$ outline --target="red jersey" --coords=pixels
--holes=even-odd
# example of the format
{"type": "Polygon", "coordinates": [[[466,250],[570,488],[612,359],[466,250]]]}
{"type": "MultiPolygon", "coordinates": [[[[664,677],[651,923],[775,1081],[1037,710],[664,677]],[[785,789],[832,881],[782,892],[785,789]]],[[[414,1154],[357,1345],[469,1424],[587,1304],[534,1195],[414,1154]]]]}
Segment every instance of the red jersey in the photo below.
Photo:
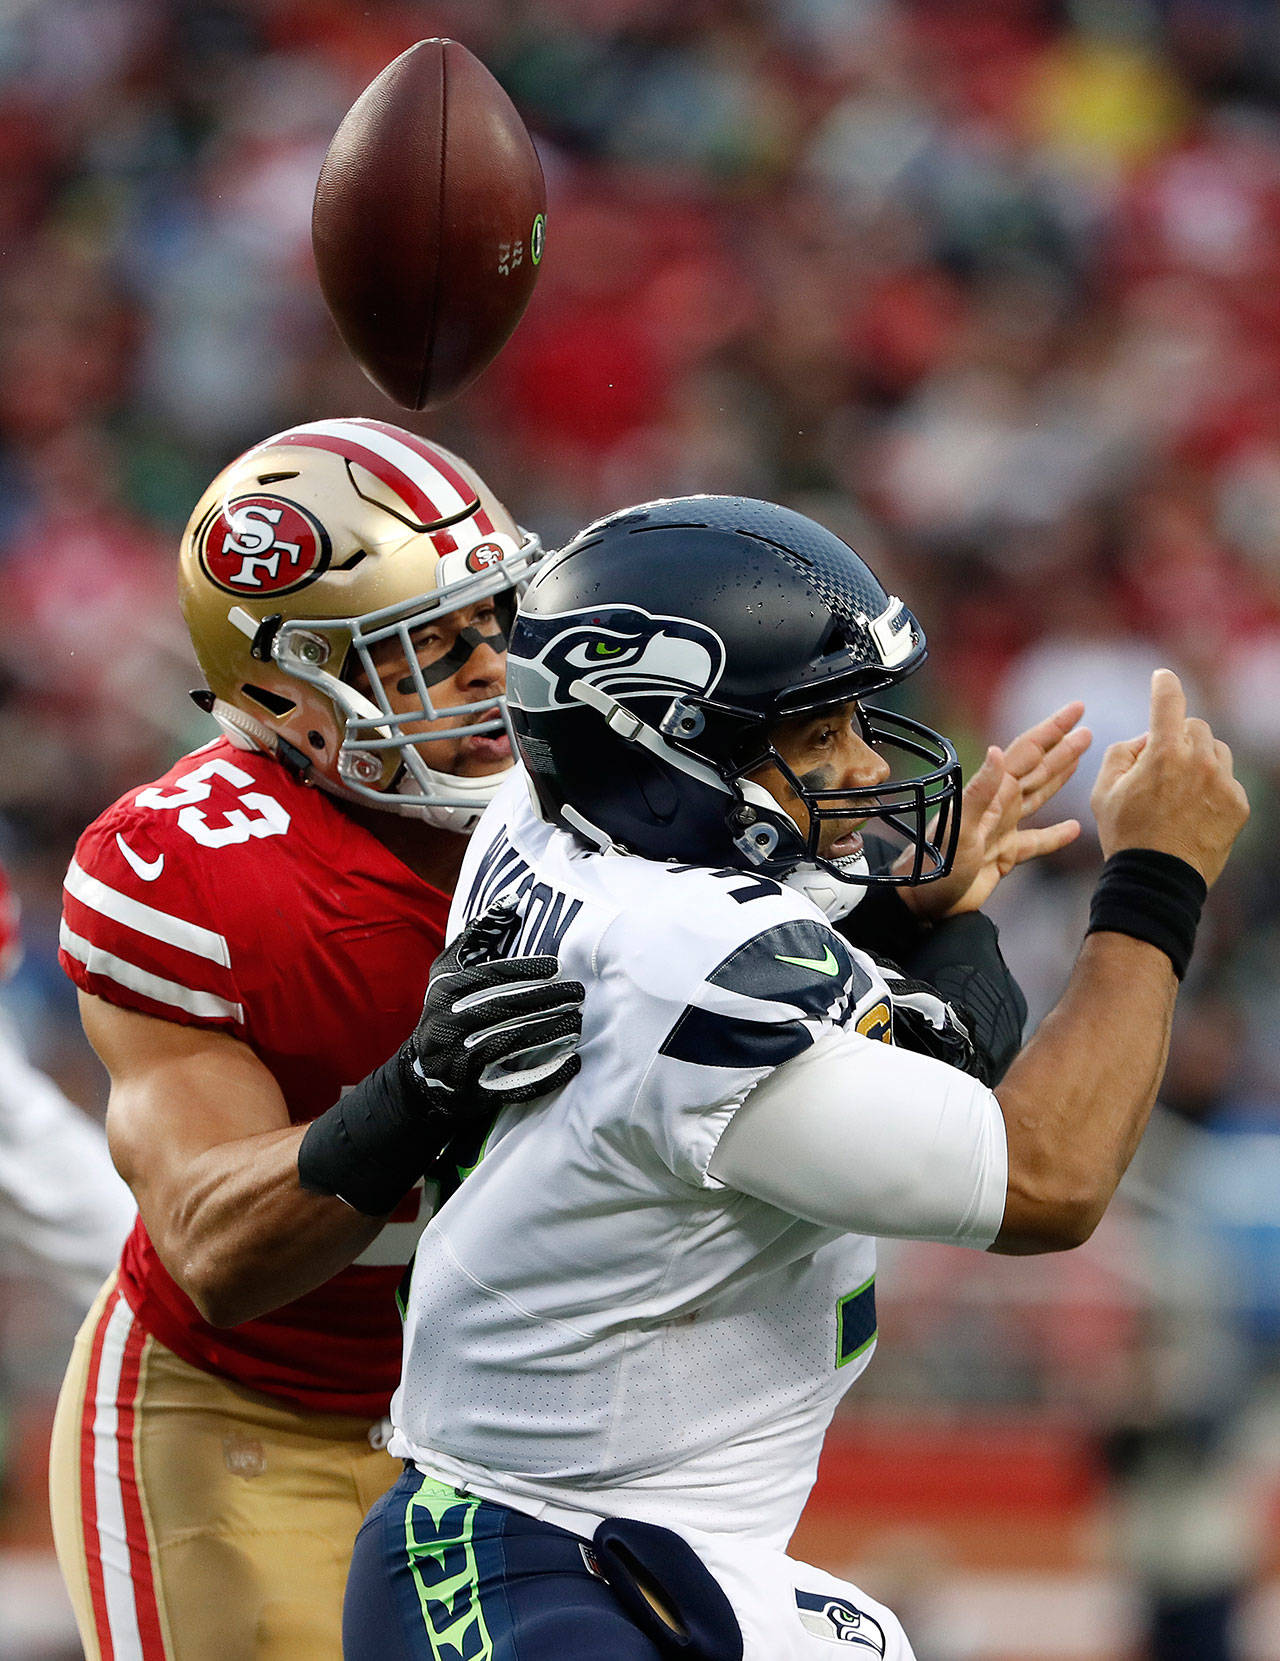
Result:
{"type": "MultiPolygon", "coordinates": [[[[247,1044],[277,1080],[293,1123],[309,1122],[397,1049],[418,1022],[432,961],[442,948],[450,899],[421,879],[320,790],[303,786],[277,761],[220,739],[185,757],[157,782],[120,799],[82,834],[65,882],[60,962],[79,988],[113,1003],[154,1017],[226,1031],[247,1044]]],[[[402,1341],[395,1289],[427,1217],[418,1190],[361,1258],[321,1287],[268,1315],[227,1330],[208,1325],[162,1266],[141,1219],[124,1246],[120,1288],[142,1325],[182,1359],[311,1411],[382,1415],[398,1379],[402,1341]]]]}

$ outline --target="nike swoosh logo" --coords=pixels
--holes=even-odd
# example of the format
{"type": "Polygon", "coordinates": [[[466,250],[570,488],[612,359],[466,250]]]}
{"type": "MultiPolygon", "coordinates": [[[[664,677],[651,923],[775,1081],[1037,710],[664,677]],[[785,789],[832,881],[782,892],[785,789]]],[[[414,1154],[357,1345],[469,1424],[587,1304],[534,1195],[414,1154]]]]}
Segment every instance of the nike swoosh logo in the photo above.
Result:
{"type": "Polygon", "coordinates": [[[834,976],[840,973],[839,960],[827,945],[824,958],[820,959],[775,955],[776,961],[809,969],[826,976],[834,976]]]}
{"type": "Polygon", "coordinates": [[[165,856],[163,852],[150,861],[145,860],[134,851],[125,841],[121,835],[117,832],[116,841],[121,853],[136,875],[145,882],[153,882],[162,874],[165,856]]]}

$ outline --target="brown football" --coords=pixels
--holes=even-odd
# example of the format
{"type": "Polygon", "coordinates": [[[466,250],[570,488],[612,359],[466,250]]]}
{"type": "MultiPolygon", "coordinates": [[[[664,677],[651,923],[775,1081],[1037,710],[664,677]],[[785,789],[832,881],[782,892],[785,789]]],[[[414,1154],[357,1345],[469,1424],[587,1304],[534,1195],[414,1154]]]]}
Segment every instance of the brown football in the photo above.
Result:
{"type": "Polygon", "coordinates": [[[461,391],[490,363],[515,327],[533,291],[545,235],[545,184],[536,151],[516,108],[487,69],[456,40],[421,40],[386,67],[360,95],[334,134],[320,172],[313,205],[312,242],[322,292],[344,342],[374,384],[407,409],[424,409],[461,391]]]}

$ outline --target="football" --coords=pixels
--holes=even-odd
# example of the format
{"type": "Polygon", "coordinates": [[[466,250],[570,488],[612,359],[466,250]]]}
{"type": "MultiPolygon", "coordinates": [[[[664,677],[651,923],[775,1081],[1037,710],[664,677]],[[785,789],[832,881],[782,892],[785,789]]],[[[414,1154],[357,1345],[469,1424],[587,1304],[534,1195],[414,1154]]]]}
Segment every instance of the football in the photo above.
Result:
{"type": "Polygon", "coordinates": [[[343,341],[372,381],[393,400],[409,409],[423,410],[456,394],[481,374],[513,331],[531,296],[543,250],[546,186],[533,142],[512,102],[488,70],[460,42],[430,38],[414,45],[384,69],[362,93],[339,125],[321,166],[313,204],[312,241],[321,290],[343,341]]]}

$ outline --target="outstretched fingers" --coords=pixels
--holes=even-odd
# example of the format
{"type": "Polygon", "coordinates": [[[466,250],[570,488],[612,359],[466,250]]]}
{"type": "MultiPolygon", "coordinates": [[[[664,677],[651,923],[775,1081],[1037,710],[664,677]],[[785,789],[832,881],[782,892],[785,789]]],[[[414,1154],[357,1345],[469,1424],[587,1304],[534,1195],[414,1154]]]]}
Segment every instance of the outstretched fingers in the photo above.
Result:
{"type": "Polygon", "coordinates": [[[972,823],[977,823],[988,813],[1003,787],[1007,788],[1010,777],[1002,750],[996,746],[990,746],[987,751],[981,766],[965,786],[963,797],[963,811],[972,823]]]}
{"type": "Polygon", "coordinates": [[[1076,699],[1017,737],[1006,750],[1006,763],[1022,785],[1022,816],[1030,816],[1062,788],[1075,771],[1082,756],[1092,742],[1091,730],[1077,725],[1084,711],[1084,704],[1076,699]]]}
{"type": "Polygon", "coordinates": [[[1073,700],[1019,735],[1007,746],[1005,754],[1010,770],[1021,779],[1027,776],[1041,763],[1043,758],[1076,729],[1084,711],[1084,703],[1078,700],[1073,700]]]}
{"type": "Polygon", "coordinates": [[[1076,728],[1067,734],[1042,757],[1036,766],[1021,778],[1024,816],[1030,816],[1054,796],[1074,774],[1082,757],[1092,743],[1092,732],[1086,728],[1076,728]]]}
{"type": "Polygon", "coordinates": [[[484,1024],[490,1008],[512,1013],[539,1012],[561,1007],[578,1008],[586,995],[582,982],[559,980],[550,975],[536,978],[511,979],[500,982],[494,981],[464,989],[461,983],[451,989],[450,1008],[455,1016],[466,1018],[467,1024],[474,1028],[484,1024]]]}
{"type": "Polygon", "coordinates": [[[1013,856],[1012,864],[1016,866],[1029,860],[1054,853],[1069,845],[1077,839],[1081,832],[1080,822],[1075,819],[1068,819],[1049,826],[1020,830],[1013,840],[1012,849],[1013,856]]]}

